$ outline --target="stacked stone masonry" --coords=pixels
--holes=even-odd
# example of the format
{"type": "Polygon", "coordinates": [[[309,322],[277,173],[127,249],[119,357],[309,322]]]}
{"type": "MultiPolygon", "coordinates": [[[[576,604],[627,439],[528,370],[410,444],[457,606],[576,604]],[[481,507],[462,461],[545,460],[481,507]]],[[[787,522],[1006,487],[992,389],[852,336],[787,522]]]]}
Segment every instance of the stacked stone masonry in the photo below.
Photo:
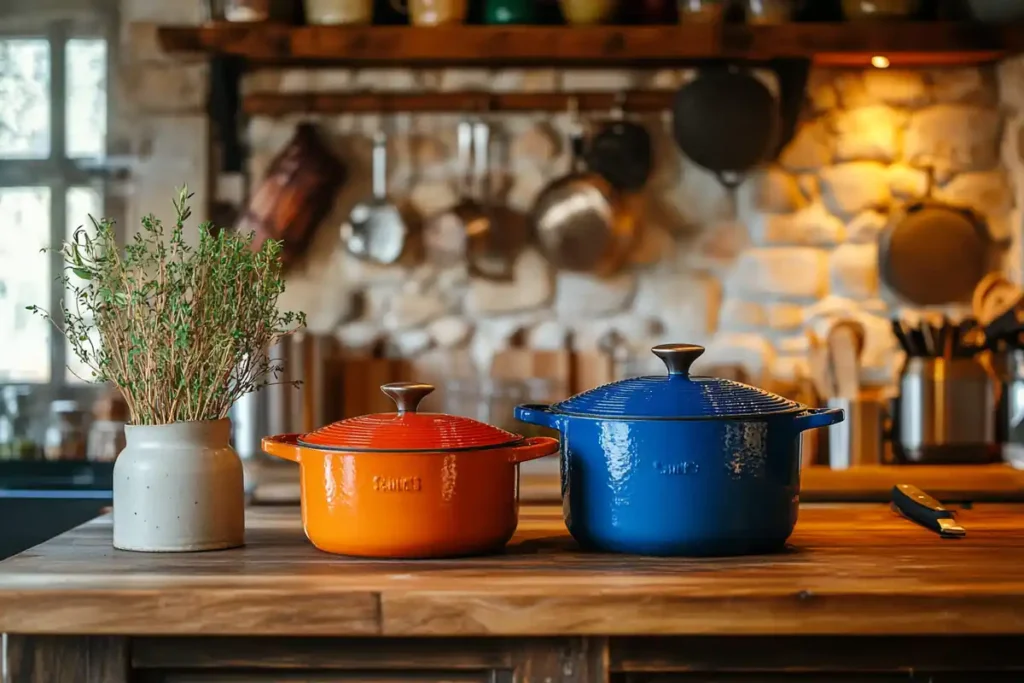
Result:
{"type": "MultiPolygon", "coordinates": [[[[735,194],[724,190],[714,177],[683,158],[672,142],[665,116],[645,117],[656,143],[657,169],[643,197],[644,234],[629,266],[610,278],[555,271],[531,248],[518,258],[512,283],[497,283],[471,278],[462,266],[440,267],[420,262],[381,267],[358,262],[344,252],[337,230],[347,210],[369,190],[369,135],[381,125],[390,130],[391,193],[426,215],[449,206],[458,196],[458,170],[454,158],[456,114],[256,118],[249,123],[250,175],[258,179],[299,120],[316,119],[349,166],[351,178],[302,265],[291,274],[287,303],[308,310],[317,332],[336,332],[345,344],[359,347],[385,341],[398,353],[419,353],[434,348],[467,347],[480,365],[514,340],[540,349],[571,343],[579,349],[597,348],[623,340],[641,357],[652,344],[672,340],[706,344],[706,364],[740,363],[754,376],[790,380],[806,372],[807,330],[820,330],[837,314],[855,315],[868,327],[864,380],[888,382],[900,361],[888,325],[889,316],[905,311],[900,301],[879,282],[876,241],[894,208],[905,202],[930,197],[980,210],[996,235],[1019,237],[1020,223],[1016,214],[1021,136],[1007,143],[1002,132],[1018,131],[1015,92],[1004,82],[1024,69],[1009,62],[1000,68],[912,71],[814,71],[798,133],[775,162],[753,172],[735,194]]],[[[691,76],[687,71],[431,71],[330,69],[262,71],[248,77],[247,91],[379,89],[612,90],[677,86],[691,76]]],[[[539,191],[568,167],[567,116],[493,115],[496,197],[526,211],[539,191]]]]}
{"type": "MultiPolygon", "coordinates": [[[[457,115],[364,115],[260,117],[248,121],[249,177],[257,182],[300,120],[316,120],[349,168],[349,181],[302,262],[291,271],[284,305],[307,310],[312,331],[336,334],[349,348],[368,348],[383,342],[395,353],[410,356],[463,347],[482,368],[498,350],[519,342],[534,348],[599,348],[613,340],[627,344],[643,359],[650,345],[671,340],[706,344],[705,364],[740,363],[754,376],[789,380],[806,372],[807,331],[822,329],[836,314],[854,315],[867,326],[864,380],[889,381],[899,362],[887,318],[906,309],[878,280],[876,239],[895,206],[928,196],[982,210],[994,234],[1014,237],[1005,268],[1019,278],[1024,104],[1024,61],[1014,59],[995,68],[912,71],[813,71],[798,132],[776,161],[752,173],[735,194],[679,154],[669,135],[666,116],[644,118],[655,138],[657,167],[643,198],[643,238],[624,271],[610,278],[554,271],[536,250],[527,249],[517,258],[513,282],[499,283],[471,278],[464,267],[409,262],[385,267],[360,262],[345,253],[337,230],[352,204],[369,194],[370,136],[381,125],[390,130],[390,194],[426,215],[447,208],[460,193],[454,150],[457,115]]],[[[208,144],[208,124],[195,115],[203,65],[175,62],[145,47],[153,41],[145,22],[166,19],[134,13],[124,30],[131,50],[141,50],[122,79],[144,116],[133,122],[148,170],[139,200],[156,197],[149,187],[172,185],[186,171],[193,183],[203,180],[209,159],[195,146],[208,144]],[[146,84],[157,71],[172,77],[165,88],[146,84]],[[147,146],[144,131],[156,134],[147,146]]],[[[258,70],[245,77],[245,92],[466,90],[525,91],[673,88],[691,78],[690,71],[413,70],[333,69],[258,70]]],[[[496,197],[526,211],[539,191],[568,167],[566,116],[493,115],[496,197]]],[[[151,2],[129,0],[145,9],[151,2]]]]}

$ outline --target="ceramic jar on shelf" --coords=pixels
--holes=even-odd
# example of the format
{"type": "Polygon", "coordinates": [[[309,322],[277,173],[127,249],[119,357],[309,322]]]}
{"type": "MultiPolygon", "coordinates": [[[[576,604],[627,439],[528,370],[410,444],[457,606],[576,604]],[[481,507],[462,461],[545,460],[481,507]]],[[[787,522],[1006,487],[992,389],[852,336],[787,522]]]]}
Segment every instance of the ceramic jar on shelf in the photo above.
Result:
{"type": "Polygon", "coordinates": [[[291,21],[294,17],[296,8],[292,0],[207,0],[207,14],[211,20],[225,20],[231,22],[245,23],[269,21],[291,21]]]}
{"type": "Polygon", "coordinates": [[[791,21],[795,13],[795,8],[793,0],[745,0],[744,7],[747,23],[759,25],[780,24],[791,21]]]}
{"type": "Polygon", "coordinates": [[[305,0],[306,22],[313,25],[360,25],[372,23],[374,15],[374,5],[373,0],[305,0]]]}
{"type": "Polygon", "coordinates": [[[614,16],[618,8],[618,2],[614,0],[560,0],[560,6],[566,23],[574,25],[594,25],[608,23],[614,16]]]}
{"type": "Polygon", "coordinates": [[[975,20],[986,23],[1008,23],[1024,21],[1024,4],[1018,0],[967,0],[968,9],[975,20]]]}
{"type": "Polygon", "coordinates": [[[483,23],[494,25],[521,24],[532,24],[537,22],[540,16],[535,0],[484,0],[483,7],[483,23]]]}
{"type": "Polygon", "coordinates": [[[730,0],[679,0],[678,11],[680,22],[717,22],[723,20],[726,11],[730,5],[730,0]]]}
{"type": "Polygon", "coordinates": [[[843,0],[842,5],[844,16],[849,20],[877,20],[910,19],[915,17],[920,9],[920,0],[843,0]]]}
{"type": "Polygon", "coordinates": [[[468,11],[468,0],[390,0],[393,9],[399,13],[408,15],[410,24],[416,26],[435,26],[466,23],[468,11]]]}

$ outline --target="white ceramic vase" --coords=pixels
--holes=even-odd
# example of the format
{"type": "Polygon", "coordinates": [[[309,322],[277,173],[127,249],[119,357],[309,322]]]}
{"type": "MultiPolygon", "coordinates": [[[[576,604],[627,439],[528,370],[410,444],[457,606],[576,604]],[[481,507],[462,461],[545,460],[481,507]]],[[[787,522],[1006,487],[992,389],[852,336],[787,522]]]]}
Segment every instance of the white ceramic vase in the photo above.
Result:
{"type": "Polygon", "coordinates": [[[126,427],[126,446],[115,462],[113,478],[113,545],[117,549],[146,552],[184,552],[223,549],[240,546],[244,544],[244,500],[242,463],[230,444],[231,422],[227,419],[212,421],[175,423],[166,425],[126,427]]]}

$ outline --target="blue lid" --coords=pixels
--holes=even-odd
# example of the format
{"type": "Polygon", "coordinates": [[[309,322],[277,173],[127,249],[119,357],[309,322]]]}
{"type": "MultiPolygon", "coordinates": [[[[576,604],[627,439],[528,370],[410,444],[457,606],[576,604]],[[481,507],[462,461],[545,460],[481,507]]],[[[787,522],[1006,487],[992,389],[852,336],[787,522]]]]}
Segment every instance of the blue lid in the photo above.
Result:
{"type": "Polygon", "coordinates": [[[643,419],[704,419],[752,417],[793,413],[805,410],[805,406],[768,391],[727,379],[689,375],[690,365],[705,352],[703,347],[689,344],[668,344],[651,349],[668,367],[668,375],[632,378],[604,385],[576,395],[552,406],[553,412],[586,417],[643,419]]]}

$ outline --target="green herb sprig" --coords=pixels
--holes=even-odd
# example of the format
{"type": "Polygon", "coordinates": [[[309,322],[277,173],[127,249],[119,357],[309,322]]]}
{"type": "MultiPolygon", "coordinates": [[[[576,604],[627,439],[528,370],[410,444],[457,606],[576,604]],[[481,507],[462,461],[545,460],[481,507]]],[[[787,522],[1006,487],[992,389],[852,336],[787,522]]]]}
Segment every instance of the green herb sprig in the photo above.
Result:
{"type": "Polygon", "coordinates": [[[198,226],[198,243],[192,247],[185,241],[185,222],[191,217],[188,188],[182,187],[173,203],[177,218],[168,236],[162,222],[151,214],[142,219],[142,228],[119,250],[113,221],[90,218],[95,234],[81,227],[61,248],[65,266],[60,278],[67,292],[60,322],[35,305],[28,308],[52,321],[68,340],[74,353],[91,371],[93,381],[109,381],[119,388],[127,403],[133,425],[151,425],[225,418],[238,397],[277,382],[284,368],[268,352],[280,339],[306,325],[304,313],[278,312],[276,301],[285,288],[278,241],[267,240],[254,250],[253,235],[215,229],[209,222],[198,226]]]}

